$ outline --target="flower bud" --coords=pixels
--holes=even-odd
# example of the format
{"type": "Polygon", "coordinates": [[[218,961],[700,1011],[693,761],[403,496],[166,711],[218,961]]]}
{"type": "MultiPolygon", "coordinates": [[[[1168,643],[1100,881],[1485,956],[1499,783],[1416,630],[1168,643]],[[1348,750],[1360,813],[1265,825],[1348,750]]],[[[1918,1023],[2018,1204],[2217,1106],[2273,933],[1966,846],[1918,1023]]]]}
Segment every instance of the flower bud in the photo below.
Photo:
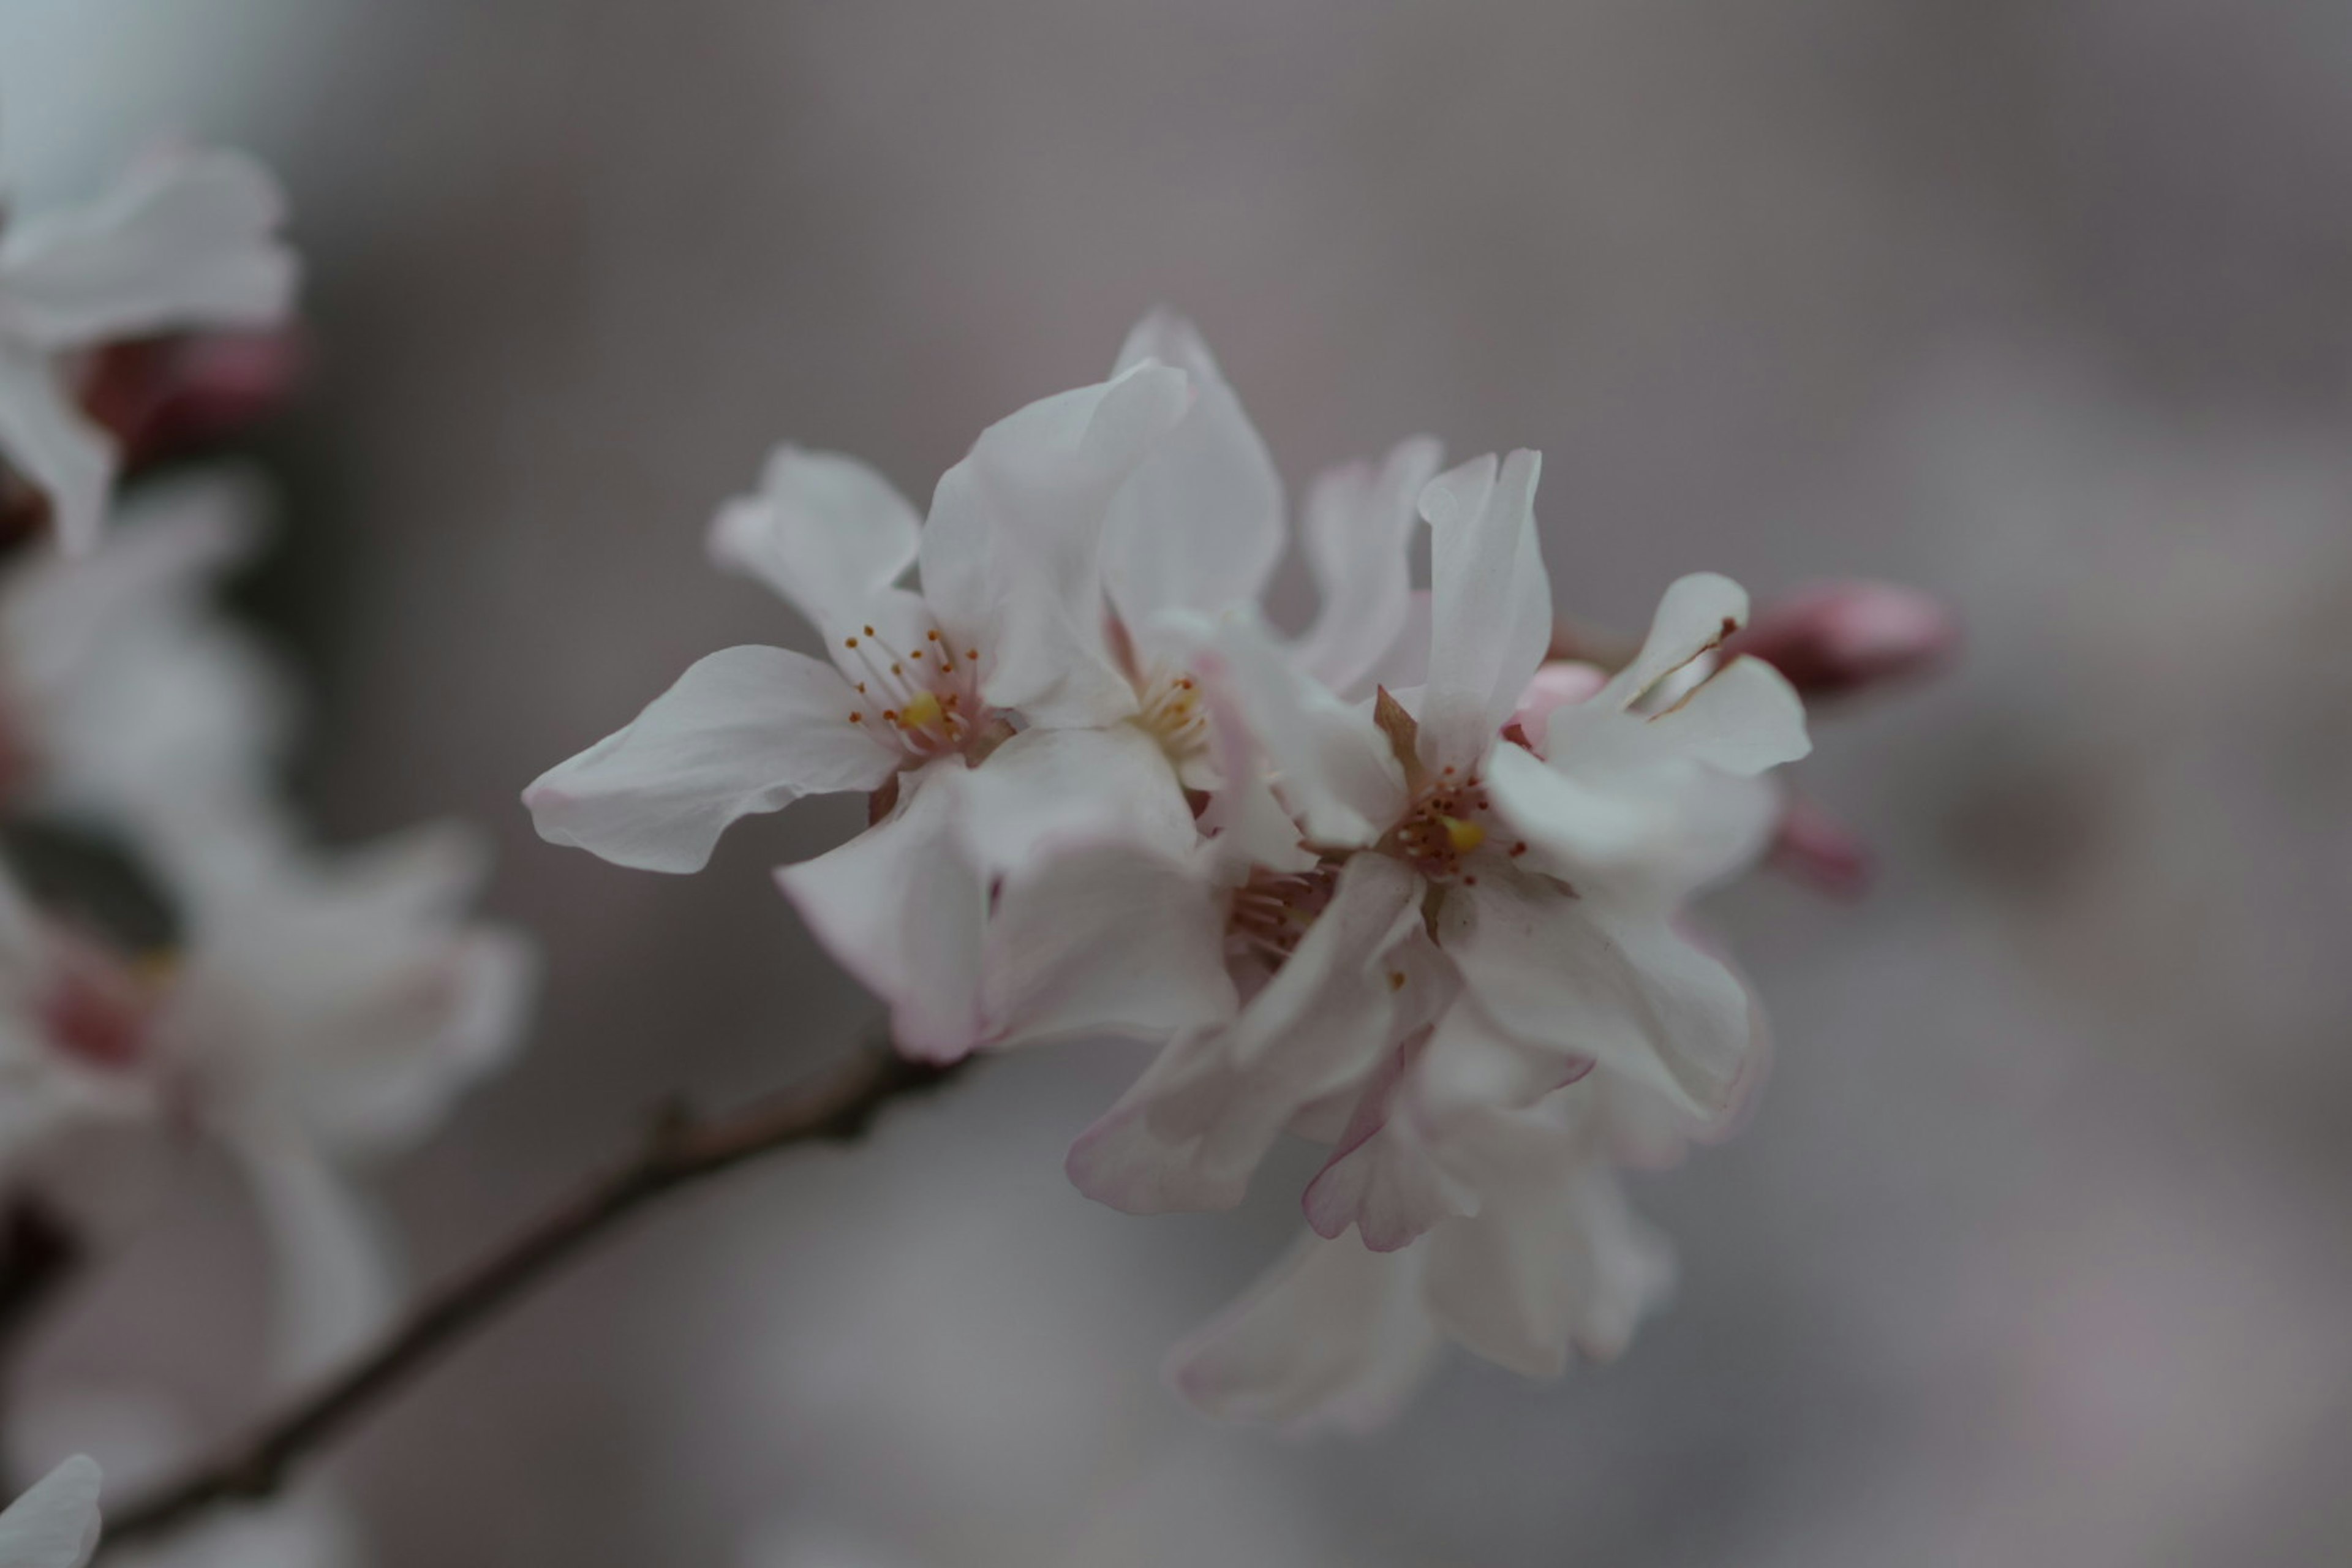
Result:
{"type": "Polygon", "coordinates": [[[1948,609],[1925,593],[1895,584],[1859,580],[1826,584],[1765,608],[1750,626],[1726,643],[1725,657],[1750,654],[1777,668],[1809,702],[1844,696],[1927,672],[1945,662],[1958,644],[1958,623],[1948,609]]]}

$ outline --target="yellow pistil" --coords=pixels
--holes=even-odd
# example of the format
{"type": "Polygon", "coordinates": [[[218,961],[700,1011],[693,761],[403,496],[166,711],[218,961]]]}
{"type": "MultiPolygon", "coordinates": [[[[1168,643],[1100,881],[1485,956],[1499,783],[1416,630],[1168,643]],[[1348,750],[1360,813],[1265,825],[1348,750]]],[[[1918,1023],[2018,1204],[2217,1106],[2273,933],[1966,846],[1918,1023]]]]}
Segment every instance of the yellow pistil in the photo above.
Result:
{"type": "Polygon", "coordinates": [[[904,729],[911,730],[923,728],[939,721],[943,717],[943,709],[940,699],[929,689],[919,689],[898,713],[897,721],[904,729]]]}
{"type": "Polygon", "coordinates": [[[1452,816],[1442,816],[1441,820],[1450,847],[1455,855],[1466,855],[1476,849],[1486,838],[1486,829],[1476,822],[1452,816]]]}

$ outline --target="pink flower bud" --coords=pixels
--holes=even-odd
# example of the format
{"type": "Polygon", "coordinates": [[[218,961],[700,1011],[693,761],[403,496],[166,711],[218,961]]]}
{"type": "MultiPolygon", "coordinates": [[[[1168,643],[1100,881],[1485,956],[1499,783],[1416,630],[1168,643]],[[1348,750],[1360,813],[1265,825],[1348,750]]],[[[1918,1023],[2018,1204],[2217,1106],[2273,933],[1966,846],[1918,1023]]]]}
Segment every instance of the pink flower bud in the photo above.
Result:
{"type": "Polygon", "coordinates": [[[1931,670],[1952,656],[1960,637],[1957,620],[1941,604],[1922,592],[1895,584],[1867,581],[1845,581],[1821,585],[1762,610],[1749,626],[1725,645],[1725,656],[1752,655],[1777,668],[1809,701],[1843,696],[1931,670]]]}
{"type": "Polygon", "coordinates": [[[1769,851],[1769,863],[1777,869],[1824,894],[1843,899],[1858,898],[1866,890],[1874,870],[1873,852],[1859,837],[1819,805],[1801,795],[1789,795],[1769,851]]]}
{"type": "Polygon", "coordinates": [[[222,440],[273,414],[289,400],[307,370],[308,347],[298,328],[262,332],[195,334],[131,341],[109,345],[93,357],[82,381],[82,401],[90,416],[117,437],[127,467],[132,468],[222,440]]]}
{"type": "Polygon", "coordinates": [[[1575,660],[1553,660],[1539,666],[1526,688],[1505,731],[1516,729],[1532,749],[1541,750],[1546,742],[1549,714],[1559,707],[1583,702],[1601,689],[1608,679],[1606,672],[1596,665],[1575,660]]]}

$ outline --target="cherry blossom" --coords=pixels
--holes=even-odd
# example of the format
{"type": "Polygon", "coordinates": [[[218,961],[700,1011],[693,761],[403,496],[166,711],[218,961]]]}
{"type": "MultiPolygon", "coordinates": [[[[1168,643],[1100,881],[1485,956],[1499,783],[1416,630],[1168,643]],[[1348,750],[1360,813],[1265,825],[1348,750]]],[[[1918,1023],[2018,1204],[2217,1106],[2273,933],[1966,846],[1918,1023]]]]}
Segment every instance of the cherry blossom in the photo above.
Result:
{"type": "Polygon", "coordinates": [[[73,383],[77,354],[108,342],[193,328],[253,328],[275,324],[288,312],[299,268],[277,236],[284,216],[284,198],[274,178],[249,159],[228,152],[175,150],[149,158],[104,197],[84,207],[11,220],[0,233],[0,458],[47,497],[58,537],[69,551],[87,551],[98,539],[118,460],[113,440],[78,406],[73,383]]]}

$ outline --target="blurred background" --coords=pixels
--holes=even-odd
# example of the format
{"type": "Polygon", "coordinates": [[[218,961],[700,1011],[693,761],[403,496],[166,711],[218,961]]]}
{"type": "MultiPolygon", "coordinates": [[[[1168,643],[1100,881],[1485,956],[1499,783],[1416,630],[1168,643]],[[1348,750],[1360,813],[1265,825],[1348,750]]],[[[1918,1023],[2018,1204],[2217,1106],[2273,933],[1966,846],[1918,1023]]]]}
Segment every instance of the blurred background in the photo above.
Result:
{"type": "MultiPolygon", "coordinates": [[[[1833,574],[1910,581],[1961,608],[1970,657],[1942,684],[1822,720],[1801,783],[1880,845],[1881,885],[1856,907],[1761,879],[1716,906],[1775,1021],[1776,1072],[1742,1136],[1634,1189],[1682,1248],[1683,1297],[1620,1363],[1539,1387],[1463,1360],[1385,1436],[1301,1446],[1197,1421],[1158,1387],[1160,1352],[1269,1261],[1297,1222],[1282,1182],[1243,1215],[1134,1221],[1087,1205],[1060,1176],[1062,1150],[1139,1065],[1127,1051],[1071,1049],[1003,1061],[858,1147],[753,1168],[642,1225],[394,1402],[331,1467],[385,1564],[880,1568],[1500,1564],[2301,1563],[2352,1560],[2352,7],[2280,0],[1548,0],[565,5],[0,0],[0,163],[28,203],[80,191],[166,133],[247,146],[290,183],[319,354],[311,392],[261,445],[285,495],[280,545],[247,595],[305,671],[314,711],[304,795],[339,837],[456,813],[500,839],[497,910],[541,933],[551,975],[538,1041],[383,1189],[423,1275],[464,1259],[629,1136],[671,1089],[719,1101],[783,1080],[854,1037],[876,1009],[813,948],[765,875],[839,838],[856,808],[812,805],[736,829],[706,875],[663,879],[538,843],[515,794],[720,645],[811,637],[761,591],[703,564],[702,526],[781,437],[862,454],[918,498],[989,419],[1107,370],[1130,321],[1161,300],[1197,318],[1291,479],[1425,428],[1459,454],[1526,444],[1548,452],[1540,514],[1561,609],[1636,628],[1671,577],[1712,567],[1767,596],[1833,574]]],[[[259,1250],[226,1178],[191,1187],[45,1341],[30,1384],[160,1380],[216,1429],[248,1409],[259,1250]]]]}

